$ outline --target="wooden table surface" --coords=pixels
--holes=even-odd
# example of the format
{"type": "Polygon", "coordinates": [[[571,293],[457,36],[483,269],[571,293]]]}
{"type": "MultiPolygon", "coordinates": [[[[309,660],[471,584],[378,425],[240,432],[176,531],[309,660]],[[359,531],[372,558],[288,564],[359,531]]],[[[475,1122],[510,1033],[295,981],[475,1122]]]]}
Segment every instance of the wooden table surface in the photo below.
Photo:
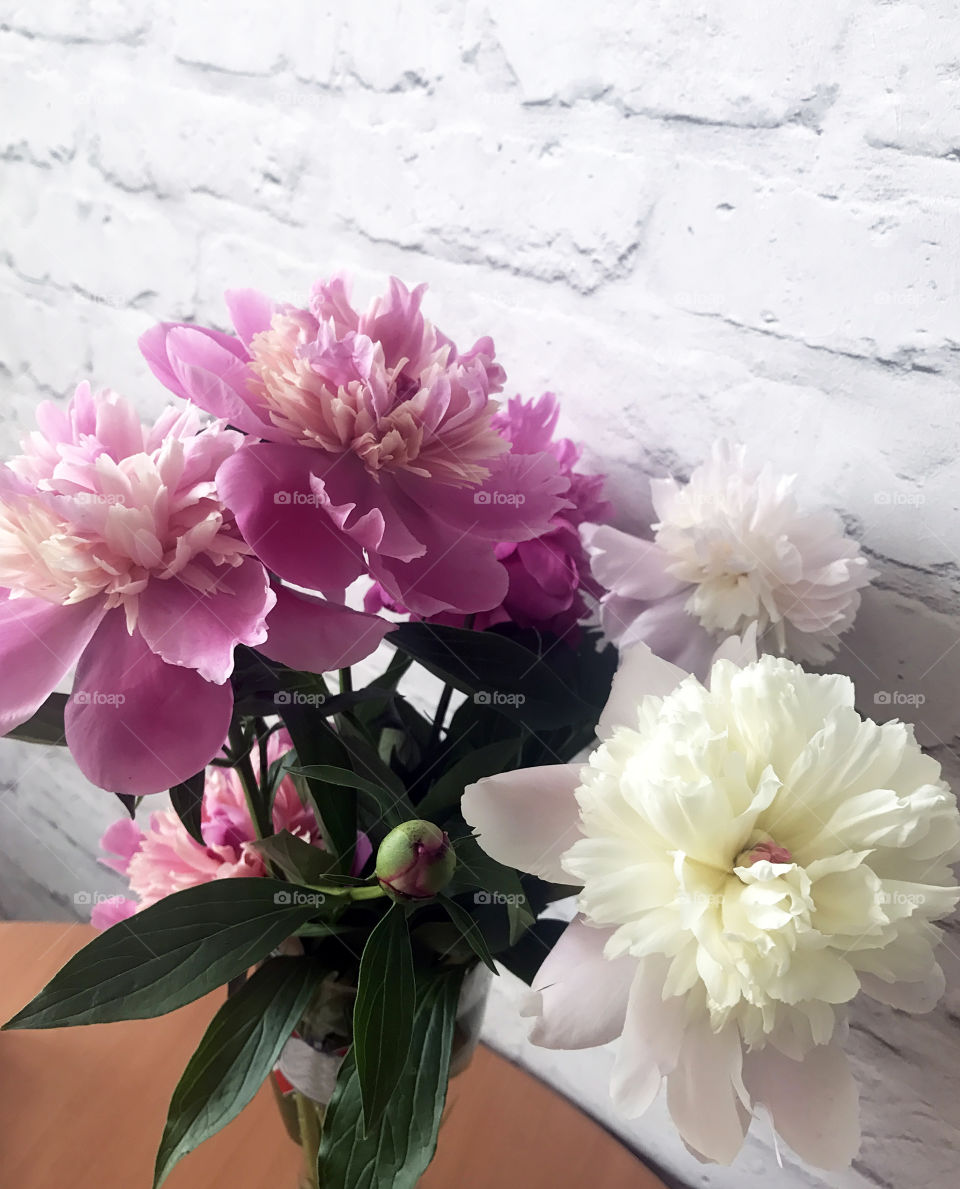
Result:
{"type": "MultiPolygon", "coordinates": [[[[0,1189],[151,1189],[154,1156],[172,1089],[223,995],[218,993],[160,1019],[58,1030],[0,1033],[0,1189]]],[[[438,1154],[421,1183],[423,1189],[559,1189],[588,1185],[606,1189],[663,1189],[661,1182],[619,1143],[564,1099],[495,1053],[481,1047],[470,1069],[452,1082],[438,1154]]],[[[239,1118],[179,1164],[165,1184],[171,1189],[295,1189],[300,1151],[285,1134],[269,1086],[265,1086],[239,1118]]],[[[8,1020],[94,932],[86,925],[0,923],[0,1017],[8,1020]]]]}

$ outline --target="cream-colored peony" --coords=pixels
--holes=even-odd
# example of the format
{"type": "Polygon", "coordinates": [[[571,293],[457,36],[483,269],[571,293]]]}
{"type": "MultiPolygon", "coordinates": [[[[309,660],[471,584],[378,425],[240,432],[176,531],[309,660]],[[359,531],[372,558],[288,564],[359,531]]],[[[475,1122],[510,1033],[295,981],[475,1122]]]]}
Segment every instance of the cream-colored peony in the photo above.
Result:
{"type": "Polygon", "coordinates": [[[830,510],[802,511],[793,492],[795,478],[749,465],[744,447],[721,442],[684,485],[671,478],[650,481],[656,518],[653,541],[637,538],[607,525],[584,530],[595,577],[608,591],[602,605],[604,630],[621,648],[643,640],[658,654],[702,675],[719,639],[756,625],[762,649],[820,665],[837,651],[839,635],[851,626],[860,603],[860,590],[874,575],[856,542],[845,535],[840,518],[830,510]]]}
{"type": "Polygon", "coordinates": [[[812,675],[788,660],[766,656],[742,666],[723,658],[713,664],[708,688],[640,645],[626,652],[598,730],[602,742],[585,765],[532,769],[485,779],[466,790],[462,811],[492,857],[550,880],[581,883],[577,915],[534,980],[532,1041],[550,1048],[581,1048],[621,1038],[612,1082],[613,1099],[631,1116],[645,1111],[666,1079],[668,1108],[687,1146],[701,1158],[726,1163],[735,1158],[757,1107],[767,1108],[781,1137],[803,1158],[821,1168],[848,1164],[859,1146],[857,1091],[839,1042],[846,1004],[860,991],[906,1011],[929,1011],[943,992],[943,976],[934,954],[941,932],[931,923],[951,912],[960,895],[950,864],[960,859],[960,813],[936,761],[921,752],[908,725],[864,721],[853,708],[853,684],[845,677],[812,675]]]}

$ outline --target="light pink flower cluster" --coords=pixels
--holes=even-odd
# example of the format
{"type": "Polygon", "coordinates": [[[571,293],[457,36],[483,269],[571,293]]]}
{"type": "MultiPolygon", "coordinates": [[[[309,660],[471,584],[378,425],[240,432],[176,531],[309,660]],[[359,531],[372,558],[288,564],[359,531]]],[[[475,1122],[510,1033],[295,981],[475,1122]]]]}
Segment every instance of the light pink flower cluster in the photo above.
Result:
{"type": "Polygon", "coordinates": [[[169,409],[151,426],[142,424],[129,402],[107,389],[95,394],[81,383],[66,410],[47,403],[38,409],[38,429],[23,444],[23,453],[0,468],[0,662],[17,677],[0,685],[0,733],[25,722],[76,665],[65,725],[68,744],[84,774],[101,787],[134,795],[165,790],[197,773],[221,748],[232,716],[233,696],[229,682],[236,644],[255,646],[270,658],[316,671],[355,660],[373,650],[389,626],[376,618],[305,597],[274,582],[237,529],[215,480],[218,470],[241,449],[244,436],[221,423],[205,424],[194,409],[169,409]]]}
{"type": "Polygon", "coordinates": [[[422,286],[410,292],[394,278],[387,293],[361,314],[352,306],[343,279],[317,283],[307,309],[276,304],[250,290],[226,294],[238,336],[187,325],[162,324],[142,337],[140,346],[155,375],[171,390],[249,434],[249,442],[219,469],[217,483],[244,536],[271,572],[302,587],[336,595],[365,572],[381,584],[388,597],[421,616],[488,611],[502,603],[508,592],[508,571],[496,554],[499,543],[530,541],[543,535],[564,505],[569,482],[551,453],[514,451],[493,422],[504,376],[487,337],[464,353],[421,315],[422,286]]]}
{"type": "MultiPolygon", "coordinates": [[[[236,771],[213,766],[207,770],[202,809],[201,831],[205,843],[204,847],[192,838],[172,809],[152,813],[145,830],[128,818],[117,821],[106,830],[100,844],[109,857],[100,860],[127,879],[134,898],[117,897],[99,902],[93,909],[90,920],[99,929],[107,928],[175,892],[217,879],[266,876],[267,870],[262,856],[250,845],[257,838],[236,771]]],[[[315,812],[304,804],[292,778],[287,776],[279,783],[272,809],[274,831],[288,831],[313,846],[324,847],[315,812]]],[[[283,730],[269,737],[268,758],[272,761],[291,749],[290,737],[283,730]]],[[[370,855],[370,844],[363,836],[358,841],[356,870],[370,855]]]]}

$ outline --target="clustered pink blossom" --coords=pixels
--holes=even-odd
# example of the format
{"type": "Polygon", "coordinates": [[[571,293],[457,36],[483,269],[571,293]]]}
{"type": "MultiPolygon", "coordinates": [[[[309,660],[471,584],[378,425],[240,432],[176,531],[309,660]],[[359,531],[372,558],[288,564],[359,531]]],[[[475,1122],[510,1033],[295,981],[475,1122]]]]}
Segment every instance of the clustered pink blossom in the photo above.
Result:
{"type": "Polygon", "coordinates": [[[273,580],[242,536],[215,480],[220,466],[243,449],[244,437],[221,421],[206,425],[194,408],[168,408],[152,426],[143,425],[128,401],[107,389],[93,394],[84,382],[65,410],[47,402],[38,409],[38,429],[25,440],[22,453],[0,469],[0,662],[17,677],[0,685],[0,731],[5,733],[27,720],[75,666],[76,672],[65,716],[66,740],[84,774],[101,787],[129,794],[154,793],[190,778],[220,750],[233,714],[230,679],[236,645],[254,646],[272,659],[314,671],[349,663],[373,651],[389,626],[379,619],[287,589],[273,580]]]}
{"type": "Polygon", "coordinates": [[[463,353],[421,314],[424,285],[410,292],[398,280],[362,314],[353,308],[344,280],[337,278],[315,285],[308,309],[278,304],[251,290],[226,294],[237,335],[186,325],[162,324],[141,337],[141,348],[153,372],[169,389],[248,434],[247,444],[219,469],[216,482],[243,535],[270,571],[293,584],[337,597],[355,579],[367,573],[398,603],[420,616],[485,612],[502,603],[509,589],[508,569],[496,553],[501,541],[532,541],[548,531],[555,515],[565,507],[569,483],[553,453],[515,451],[493,422],[504,375],[488,337],[463,353]]]}
{"type": "MultiPolygon", "coordinates": [[[[508,589],[500,604],[475,616],[474,627],[479,630],[507,622],[565,637],[590,613],[585,593],[598,600],[604,590],[591,576],[589,558],[580,537],[579,525],[605,521],[612,508],[602,497],[604,476],[583,474],[575,469],[582,451],[567,438],[553,440],[560,409],[554,394],[547,393],[530,402],[514,396],[493,419],[493,424],[514,450],[531,457],[541,453],[553,455],[569,485],[566,494],[567,506],[557,512],[544,532],[530,540],[497,542],[494,553],[508,573],[508,589]]],[[[379,583],[368,592],[364,602],[368,612],[385,608],[402,614],[409,610],[393,600],[379,583]]],[[[431,621],[461,626],[464,617],[446,613],[429,617],[431,621]]]]}

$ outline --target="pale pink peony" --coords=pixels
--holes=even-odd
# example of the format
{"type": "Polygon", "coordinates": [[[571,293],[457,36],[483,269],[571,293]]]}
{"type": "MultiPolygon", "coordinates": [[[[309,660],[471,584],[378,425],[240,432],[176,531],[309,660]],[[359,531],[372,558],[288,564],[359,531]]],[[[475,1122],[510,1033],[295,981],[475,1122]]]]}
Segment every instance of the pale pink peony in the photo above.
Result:
{"type": "Polygon", "coordinates": [[[622,649],[642,640],[660,656],[702,675],[718,640],[756,624],[761,649],[822,665],[836,653],[840,635],[852,625],[861,600],[861,590],[875,574],[856,542],[845,534],[840,518],[830,510],[801,510],[794,493],[795,477],[750,464],[744,447],[718,442],[709,459],[693,471],[686,485],[669,478],[650,481],[656,517],[652,540],[636,537],[609,526],[588,527],[583,534],[592,558],[593,574],[609,593],[603,598],[602,619],[607,636],[622,649]]]}
{"type": "Polygon", "coordinates": [[[76,675],[66,711],[66,740],[84,774],[100,787],[137,795],[165,790],[195,774],[220,750],[234,708],[230,679],[236,644],[256,646],[272,659],[317,671],[372,652],[389,624],[344,608],[317,602],[274,584],[236,528],[216,489],[215,472],[241,446],[243,436],[220,423],[205,424],[194,409],[167,409],[152,427],[142,424],[128,401],[106,389],[94,395],[84,382],[65,410],[47,402],[38,408],[38,429],[23,442],[23,453],[0,469],[0,659],[16,676],[0,688],[0,732],[4,733],[27,720],[76,665],[76,675]]]}
{"type": "Polygon", "coordinates": [[[568,485],[554,458],[545,453],[513,453],[493,422],[504,377],[488,337],[463,354],[420,313],[424,286],[409,292],[398,280],[361,315],[352,307],[343,279],[317,283],[308,309],[276,305],[250,290],[226,294],[238,337],[187,325],[162,324],[142,337],[140,346],[155,375],[170,389],[247,433],[251,441],[222,467],[217,480],[242,532],[270,570],[305,589],[336,593],[366,571],[384,587],[388,597],[420,615],[482,612],[501,604],[508,590],[508,574],[494,550],[499,541],[529,541],[547,532],[568,485]]]}
{"type": "MultiPolygon", "coordinates": [[[[508,572],[508,591],[499,606],[475,615],[474,626],[480,630],[505,622],[566,637],[590,611],[585,595],[598,599],[604,591],[591,575],[588,555],[579,535],[579,525],[604,521],[612,508],[602,497],[604,476],[583,474],[575,469],[581,450],[569,439],[553,439],[560,410],[555,395],[546,393],[536,400],[525,401],[513,396],[492,422],[515,451],[526,455],[553,454],[570,485],[566,495],[569,506],[558,512],[545,532],[532,540],[498,542],[494,552],[508,572]]],[[[408,610],[393,600],[379,584],[367,593],[365,605],[369,612],[385,607],[401,614],[408,610]]],[[[464,617],[446,614],[429,617],[431,621],[461,626],[464,617]]]]}
{"type": "MultiPolygon", "coordinates": [[[[249,845],[257,838],[238,775],[233,769],[212,767],[207,770],[202,809],[201,833],[207,846],[202,846],[189,835],[173,809],[153,813],[145,830],[126,817],[110,826],[101,838],[101,848],[110,856],[100,861],[127,878],[134,899],[115,897],[96,904],[90,918],[95,927],[104,929],[174,893],[216,879],[265,876],[268,870],[260,854],[249,845]]],[[[280,781],[273,806],[274,832],[288,831],[311,845],[323,848],[322,835],[314,812],[304,804],[291,776],[280,781]]],[[[283,730],[269,737],[268,757],[271,761],[292,748],[289,737],[283,730]]]]}

